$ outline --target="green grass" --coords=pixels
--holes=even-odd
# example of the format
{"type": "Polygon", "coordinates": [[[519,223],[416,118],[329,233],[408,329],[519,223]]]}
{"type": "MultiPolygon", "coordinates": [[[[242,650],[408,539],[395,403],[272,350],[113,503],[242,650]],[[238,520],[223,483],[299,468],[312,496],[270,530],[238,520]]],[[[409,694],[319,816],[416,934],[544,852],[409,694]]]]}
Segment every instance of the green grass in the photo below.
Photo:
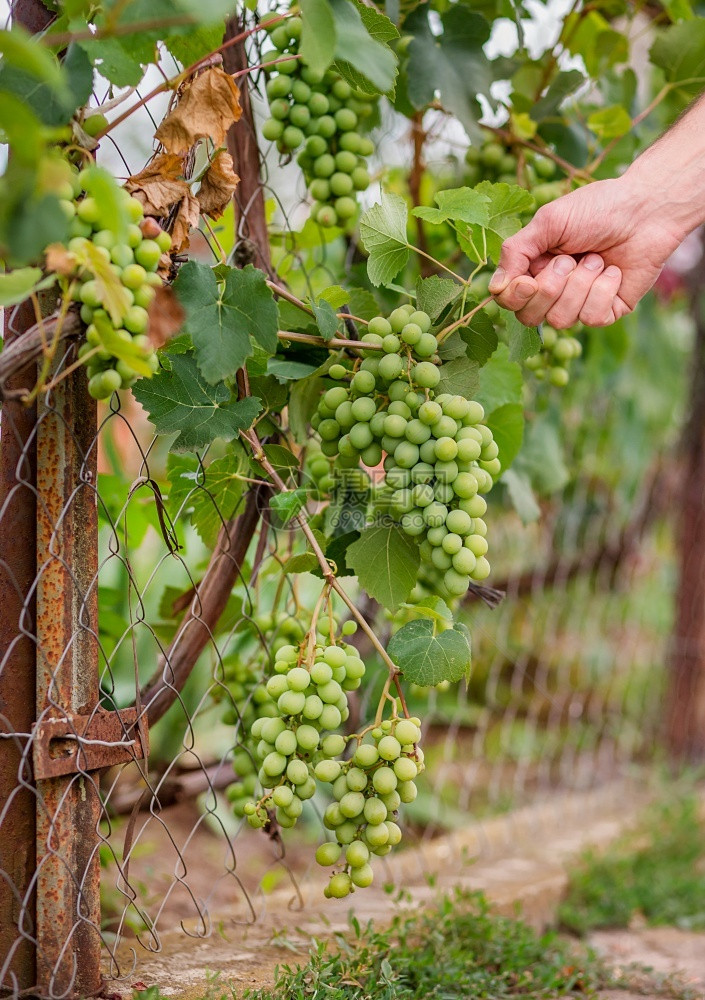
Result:
{"type": "Polygon", "coordinates": [[[396,1000],[499,1000],[520,997],[530,1000],[564,997],[590,997],[611,979],[603,964],[587,951],[577,961],[575,949],[552,933],[539,935],[521,921],[491,914],[483,895],[459,892],[445,899],[439,908],[409,917],[398,916],[389,927],[380,931],[371,923],[363,927],[352,917],[350,936],[337,935],[329,943],[314,941],[308,962],[299,968],[285,964],[276,970],[276,987],[245,992],[241,1000],[396,1000]]]}
{"type": "Polygon", "coordinates": [[[650,925],[671,925],[690,930],[705,930],[705,827],[698,814],[699,802],[695,794],[689,793],[650,809],[639,827],[624,837],[605,853],[588,853],[571,875],[569,889],[558,915],[561,926],[580,935],[596,928],[627,927],[635,916],[643,919],[650,925]]]}

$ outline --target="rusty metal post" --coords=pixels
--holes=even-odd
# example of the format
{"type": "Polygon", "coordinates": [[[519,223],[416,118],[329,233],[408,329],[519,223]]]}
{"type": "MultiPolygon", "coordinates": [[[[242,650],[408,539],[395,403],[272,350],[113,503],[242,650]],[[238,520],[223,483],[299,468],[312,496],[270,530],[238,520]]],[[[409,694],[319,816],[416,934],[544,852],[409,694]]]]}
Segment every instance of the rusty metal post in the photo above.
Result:
{"type": "MultiPolygon", "coordinates": [[[[0,422],[0,621],[0,992],[21,992],[35,985],[35,920],[33,882],[35,866],[35,799],[32,786],[30,742],[17,734],[30,733],[35,719],[35,646],[32,636],[34,621],[33,586],[36,572],[35,549],[36,519],[36,449],[33,435],[36,421],[36,407],[24,407],[19,401],[4,400],[0,422]]],[[[35,322],[32,309],[27,303],[15,310],[6,310],[4,338],[5,346],[35,322]]],[[[34,385],[37,366],[30,365],[1,387],[6,391],[34,385]]]]}
{"type": "MultiPolygon", "coordinates": [[[[99,701],[97,622],[96,404],[89,396],[83,367],[64,380],[39,404],[37,436],[37,712],[38,723],[94,713],[99,701]]],[[[37,978],[40,993],[45,996],[87,996],[100,990],[100,926],[98,828],[101,808],[96,775],[89,775],[81,765],[77,741],[56,740],[55,755],[75,754],[78,763],[74,773],[37,780],[37,978]]]]}

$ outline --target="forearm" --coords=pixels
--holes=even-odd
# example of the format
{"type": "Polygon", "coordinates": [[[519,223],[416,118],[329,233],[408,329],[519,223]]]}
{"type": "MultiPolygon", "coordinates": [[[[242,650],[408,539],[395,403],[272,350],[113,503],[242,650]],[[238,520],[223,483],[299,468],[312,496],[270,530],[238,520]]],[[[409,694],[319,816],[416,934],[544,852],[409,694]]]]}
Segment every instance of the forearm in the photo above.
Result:
{"type": "Polygon", "coordinates": [[[671,229],[675,238],[680,241],[690,232],[705,221],[705,95],[702,95],[681,118],[628,168],[621,180],[637,203],[636,215],[646,219],[656,216],[671,229]]]}

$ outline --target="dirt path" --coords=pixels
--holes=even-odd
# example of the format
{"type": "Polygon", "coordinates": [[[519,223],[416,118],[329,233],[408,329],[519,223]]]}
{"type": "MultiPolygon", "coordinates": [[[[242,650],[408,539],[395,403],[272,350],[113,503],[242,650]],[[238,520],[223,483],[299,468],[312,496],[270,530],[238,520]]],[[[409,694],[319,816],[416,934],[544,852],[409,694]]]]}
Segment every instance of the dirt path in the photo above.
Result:
{"type": "MultiPolygon", "coordinates": [[[[675,975],[699,997],[705,997],[705,933],[694,933],[670,927],[593,932],[588,942],[617,969],[633,963],[651,968],[657,977],[670,977],[675,975]]],[[[633,1000],[629,994],[607,991],[600,1000],[633,1000]]],[[[639,993],[640,1000],[645,1000],[644,993],[639,993]]],[[[646,1000],[652,1000],[647,994],[646,1000]]]]}

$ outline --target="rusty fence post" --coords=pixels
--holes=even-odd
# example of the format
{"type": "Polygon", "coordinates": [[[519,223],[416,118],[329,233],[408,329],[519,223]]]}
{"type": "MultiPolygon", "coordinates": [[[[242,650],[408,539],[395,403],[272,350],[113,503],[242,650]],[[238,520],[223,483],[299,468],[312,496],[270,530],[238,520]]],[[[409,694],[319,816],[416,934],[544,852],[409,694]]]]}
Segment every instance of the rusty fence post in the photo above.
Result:
{"type": "MultiPolygon", "coordinates": [[[[39,401],[37,433],[37,582],[36,594],[37,682],[37,731],[54,719],[63,725],[63,735],[42,745],[35,737],[34,759],[37,794],[37,982],[41,996],[89,996],[100,989],[100,924],[98,827],[101,811],[97,774],[89,774],[78,738],[84,731],[80,717],[94,717],[99,705],[99,676],[97,626],[97,445],[96,406],[88,394],[85,371],[80,368],[39,401]],[[52,759],[68,757],[74,764],[66,774],[46,778],[52,759]]],[[[72,346],[68,364],[76,351],[72,346]]]]}
{"type": "MultiPolygon", "coordinates": [[[[37,408],[4,398],[0,420],[0,920],[0,992],[18,993],[32,988],[36,982],[35,953],[35,917],[33,883],[35,867],[35,795],[32,785],[31,742],[24,734],[31,733],[35,717],[35,661],[33,588],[36,574],[35,538],[36,530],[36,444],[34,437],[37,408]]],[[[4,341],[6,346],[34,322],[33,309],[27,304],[5,312],[4,341]]],[[[30,365],[2,386],[5,391],[33,385],[36,377],[36,365],[30,365]]]]}

